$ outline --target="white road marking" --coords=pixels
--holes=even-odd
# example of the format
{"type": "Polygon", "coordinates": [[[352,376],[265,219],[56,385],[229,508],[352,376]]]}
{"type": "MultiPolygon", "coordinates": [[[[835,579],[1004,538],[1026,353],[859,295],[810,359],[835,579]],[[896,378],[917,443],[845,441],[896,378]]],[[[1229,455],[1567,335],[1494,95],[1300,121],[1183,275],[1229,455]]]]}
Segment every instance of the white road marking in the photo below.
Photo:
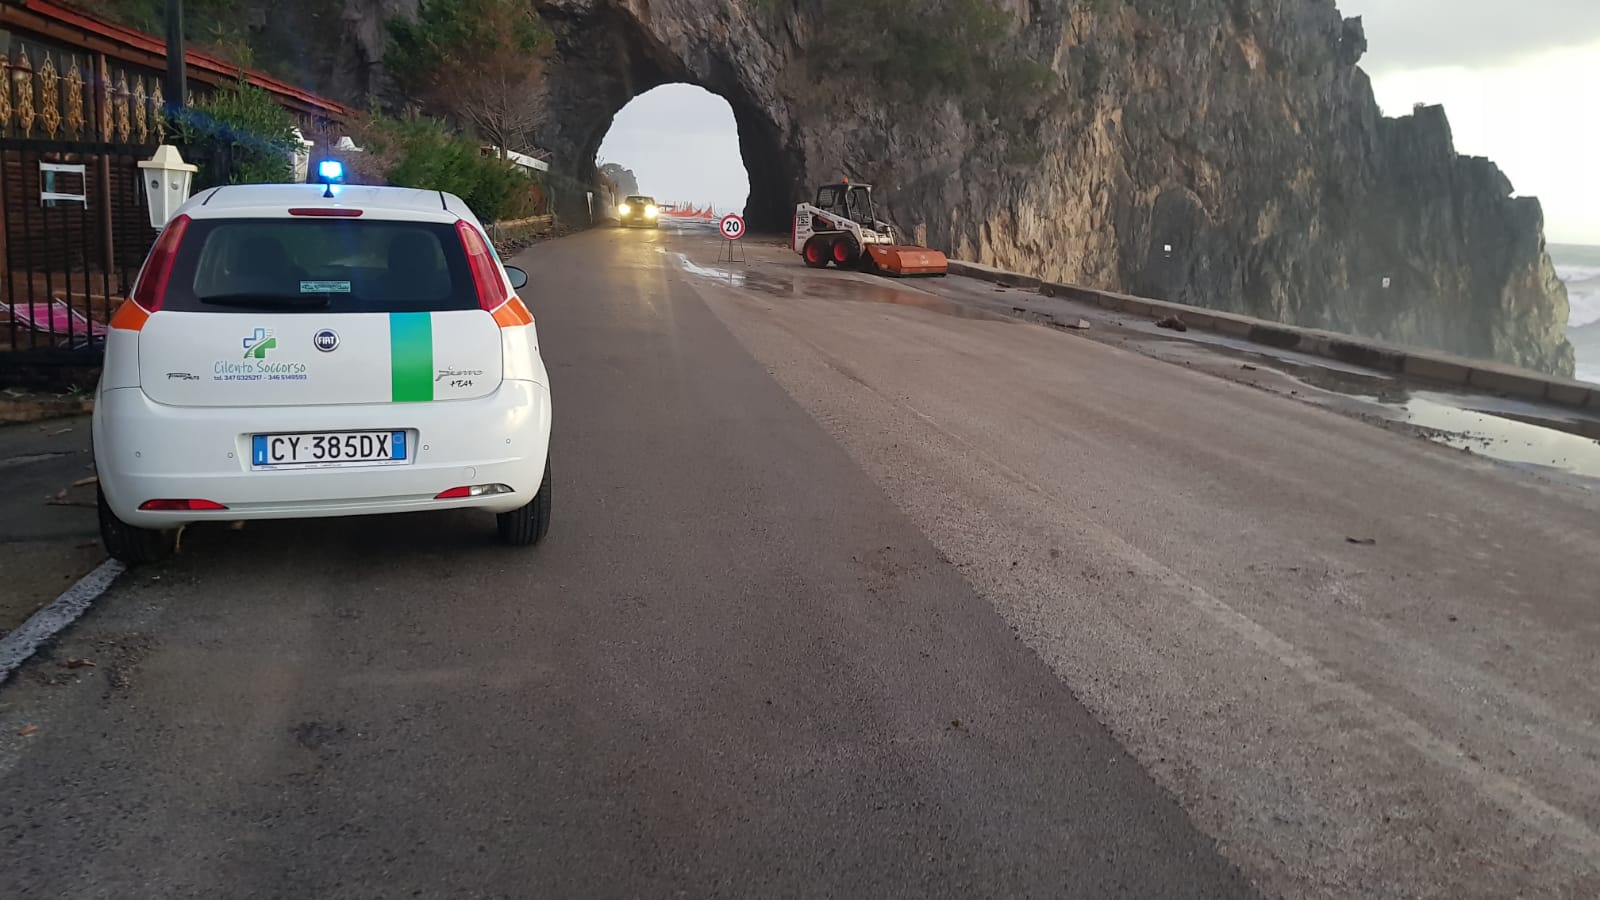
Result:
{"type": "Polygon", "coordinates": [[[125,566],[117,560],[106,560],[49,604],[35,613],[22,625],[0,640],[0,684],[4,681],[43,644],[58,634],[80,617],[98,597],[102,595],[125,570],[125,566]]]}

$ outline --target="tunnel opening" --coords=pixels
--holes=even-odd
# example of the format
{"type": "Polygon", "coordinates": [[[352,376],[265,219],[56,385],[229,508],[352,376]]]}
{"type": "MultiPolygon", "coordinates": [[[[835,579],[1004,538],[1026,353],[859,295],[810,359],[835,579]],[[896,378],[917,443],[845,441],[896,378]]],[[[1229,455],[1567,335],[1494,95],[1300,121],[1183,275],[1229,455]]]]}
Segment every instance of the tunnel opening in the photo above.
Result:
{"type": "MultiPolygon", "coordinates": [[[[740,205],[752,231],[787,232],[795,203],[805,196],[803,151],[775,85],[741,76],[733,41],[691,43],[679,36],[661,37],[627,5],[607,3],[583,4],[537,3],[537,8],[556,36],[556,51],[546,74],[544,119],[534,135],[540,146],[552,154],[551,187],[556,196],[558,215],[587,214],[598,186],[597,158],[614,123],[632,101],[663,87],[667,96],[696,89],[719,97],[732,117],[748,191],[740,205]]],[[[630,166],[619,153],[606,159],[630,166]]],[[[642,191],[661,190],[640,182],[642,191]]]]}
{"type": "Polygon", "coordinates": [[[674,83],[653,88],[632,99],[614,118],[601,143],[596,161],[604,177],[615,184],[618,199],[632,193],[652,196],[670,214],[683,215],[691,209],[743,214],[751,191],[748,174],[740,154],[737,122],[730,103],[715,94],[690,84],[674,83]]]}

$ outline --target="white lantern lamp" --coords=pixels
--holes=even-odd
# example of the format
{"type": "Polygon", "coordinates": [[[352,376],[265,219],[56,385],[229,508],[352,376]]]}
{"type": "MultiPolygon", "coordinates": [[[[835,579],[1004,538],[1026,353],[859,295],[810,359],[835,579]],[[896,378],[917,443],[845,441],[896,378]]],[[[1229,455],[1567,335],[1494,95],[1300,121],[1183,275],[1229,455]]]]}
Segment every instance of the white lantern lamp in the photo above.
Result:
{"type": "Polygon", "coordinates": [[[150,160],[138,162],[146,195],[151,226],[160,231],[189,198],[198,166],[184,162],[177,148],[171,145],[160,145],[150,160]]]}

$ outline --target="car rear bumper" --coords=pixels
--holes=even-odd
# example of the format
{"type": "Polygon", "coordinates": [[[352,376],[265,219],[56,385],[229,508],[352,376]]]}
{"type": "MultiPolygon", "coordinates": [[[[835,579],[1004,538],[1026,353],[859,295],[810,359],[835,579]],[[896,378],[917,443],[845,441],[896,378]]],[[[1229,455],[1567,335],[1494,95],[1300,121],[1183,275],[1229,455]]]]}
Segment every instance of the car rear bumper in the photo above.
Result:
{"type": "Polygon", "coordinates": [[[124,522],[145,528],[166,528],[194,522],[343,516],[464,508],[505,512],[527,504],[539,490],[547,455],[551,419],[548,389],[536,382],[506,380],[492,395],[474,400],[297,407],[181,407],[158,404],[137,387],[101,391],[93,415],[94,454],[100,485],[113,512],[124,522]],[[406,429],[412,433],[413,460],[402,465],[270,470],[252,469],[249,442],[253,434],[406,429]],[[204,499],[227,506],[218,511],[143,511],[138,506],[151,499],[204,499]],[[506,484],[512,492],[439,501],[433,497],[456,486],[506,484]]]}

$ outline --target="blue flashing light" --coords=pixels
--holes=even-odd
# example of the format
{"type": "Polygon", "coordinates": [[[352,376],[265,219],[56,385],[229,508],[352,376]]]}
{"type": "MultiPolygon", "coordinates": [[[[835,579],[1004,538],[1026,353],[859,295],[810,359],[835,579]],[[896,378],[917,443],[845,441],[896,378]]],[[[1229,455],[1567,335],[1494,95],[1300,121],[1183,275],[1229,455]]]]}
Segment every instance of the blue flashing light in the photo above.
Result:
{"type": "Polygon", "coordinates": [[[320,162],[318,171],[322,180],[326,182],[331,182],[339,179],[344,176],[344,170],[341,162],[337,160],[325,160],[320,162]]]}

